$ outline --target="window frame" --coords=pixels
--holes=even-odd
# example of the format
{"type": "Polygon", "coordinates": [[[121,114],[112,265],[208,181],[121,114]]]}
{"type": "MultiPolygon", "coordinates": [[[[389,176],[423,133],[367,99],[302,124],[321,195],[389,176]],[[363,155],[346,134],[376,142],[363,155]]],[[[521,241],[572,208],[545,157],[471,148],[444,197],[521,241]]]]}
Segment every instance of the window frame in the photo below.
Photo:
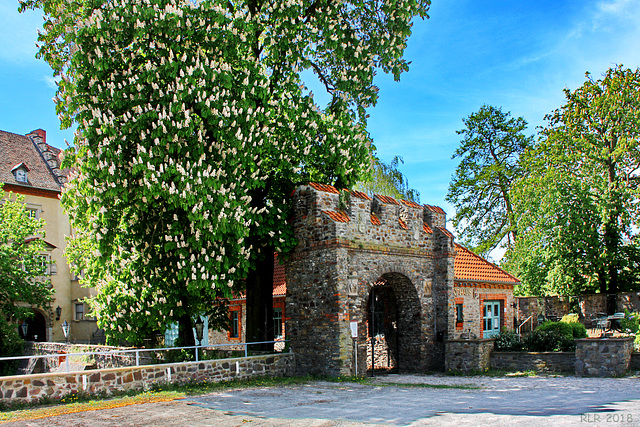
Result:
{"type": "Polygon", "coordinates": [[[242,305],[237,305],[229,307],[229,329],[227,334],[228,340],[235,341],[240,341],[242,338],[242,305]],[[235,337],[234,334],[234,328],[235,330],[235,337]]]}
{"type": "Polygon", "coordinates": [[[74,320],[77,321],[81,321],[85,320],[85,310],[84,303],[79,302],[75,302],[74,305],[74,320]],[[80,314],[80,318],[78,318],[78,317],[79,312],[80,314]],[[78,309],[80,307],[81,307],[80,313],[79,310],[78,309]]]}

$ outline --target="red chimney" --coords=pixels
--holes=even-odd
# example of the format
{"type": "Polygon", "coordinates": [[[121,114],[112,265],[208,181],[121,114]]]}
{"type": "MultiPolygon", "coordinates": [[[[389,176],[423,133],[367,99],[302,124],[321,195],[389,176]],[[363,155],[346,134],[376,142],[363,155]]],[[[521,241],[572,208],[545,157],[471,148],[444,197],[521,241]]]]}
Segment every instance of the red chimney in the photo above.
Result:
{"type": "Polygon", "coordinates": [[[35,134],[41,137],[44,143],[46,143],[46,131],[42,129],[32,130],[31,134],[35,134]]]}

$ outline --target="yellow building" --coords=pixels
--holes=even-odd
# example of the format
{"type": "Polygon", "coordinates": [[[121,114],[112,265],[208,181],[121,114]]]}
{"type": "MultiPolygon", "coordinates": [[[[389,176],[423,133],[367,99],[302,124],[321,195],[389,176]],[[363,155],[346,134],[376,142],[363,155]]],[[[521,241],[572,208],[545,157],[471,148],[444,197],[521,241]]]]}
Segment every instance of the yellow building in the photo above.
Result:
{"type": "MultiPolygon", "coordinates": [[[[65,238],[71,234],[69,218],[63,211],[59,198],[62,187],[66,181],[66,173],[60,169],[60,150],[47,144],[45,131],[40,128],[24,136],[0,130],[0,180],[4,185],[5,198],[9,192],[22,194],[29,214],[46,221],[45,229],[46,255],[52,261],[48,272],[54,292],[52,307],[34,308],[34,317],[28,320],[27,332],[25,338],[32,341],[65,341],[61,325],[65,320],[70,324],[69,341],[74,342],[82,342],[99,341],[104,335],[98,332],[95,319],[87,316],[88,306],[82,300],[90,295],[89,289],[81,287],[76,277],[72,274],[64,256],[65,238]]],[[[19,334],[23,335],[22,327],[19,334]]]]}

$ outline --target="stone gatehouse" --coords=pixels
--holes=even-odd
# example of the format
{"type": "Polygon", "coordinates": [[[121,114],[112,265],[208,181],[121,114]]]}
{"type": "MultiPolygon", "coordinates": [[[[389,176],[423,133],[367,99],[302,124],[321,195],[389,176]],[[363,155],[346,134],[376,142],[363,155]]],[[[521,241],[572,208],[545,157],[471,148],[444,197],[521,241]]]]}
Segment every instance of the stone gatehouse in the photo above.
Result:
{"type": "Polygon", "coordinates": [[[387,367],[411,372],[444,369],[445,342],[454,327],[453,303],[455,249],[452,235],[445,227],[445,214],[442,209],[377,195],[372,198],[361,192],[339,191],[331,186],[312,183],[297,189],[294,194],[294,226],[299,245],[285,266],[287,281],[286,311],[287,315],[287,336],[296,355],[299,372],[335,375],[363,375],[372,362],[374,370],[385,366],[376,366],[384,353],[387,367]],[[351,323],[356,321],[358,337],[352,340],[351,323]]]}

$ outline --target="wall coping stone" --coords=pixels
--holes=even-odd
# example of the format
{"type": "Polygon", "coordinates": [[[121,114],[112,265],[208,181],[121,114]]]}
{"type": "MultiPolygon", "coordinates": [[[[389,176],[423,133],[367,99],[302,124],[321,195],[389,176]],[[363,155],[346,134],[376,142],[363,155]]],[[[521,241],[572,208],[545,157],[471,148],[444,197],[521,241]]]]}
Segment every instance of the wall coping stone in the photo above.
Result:
{"type": "Polygon", "coordinates": [[[633,337],[616,337],[594,338],[586,338],[576,339],[573,341],[580,342],[618,342],[631,341],[635,340],[635,337],[631,336],[633,337]]]}
{"type": "Polygon", "coordinates": [[[6,376],[0,376],[0,381],[26,380],[27,379],[42,378],[55,377],[74,374],[88,375],[92,373],[99,372],[103,373],[129,371],[142,369],[155,368],[172,367],[177,365],[190,367],[191,366],[211,362],[227,362],[246,361],[254,359],[263,359],[269,356],[281,356],[291,353],[274,353],[270,354],[223,359],[214,359],[195,361],[158,364],[119,367],[113,368],[108,368],[89,370],[84,370],[64,372],[53,372],[37,374],[6,376]]]}

